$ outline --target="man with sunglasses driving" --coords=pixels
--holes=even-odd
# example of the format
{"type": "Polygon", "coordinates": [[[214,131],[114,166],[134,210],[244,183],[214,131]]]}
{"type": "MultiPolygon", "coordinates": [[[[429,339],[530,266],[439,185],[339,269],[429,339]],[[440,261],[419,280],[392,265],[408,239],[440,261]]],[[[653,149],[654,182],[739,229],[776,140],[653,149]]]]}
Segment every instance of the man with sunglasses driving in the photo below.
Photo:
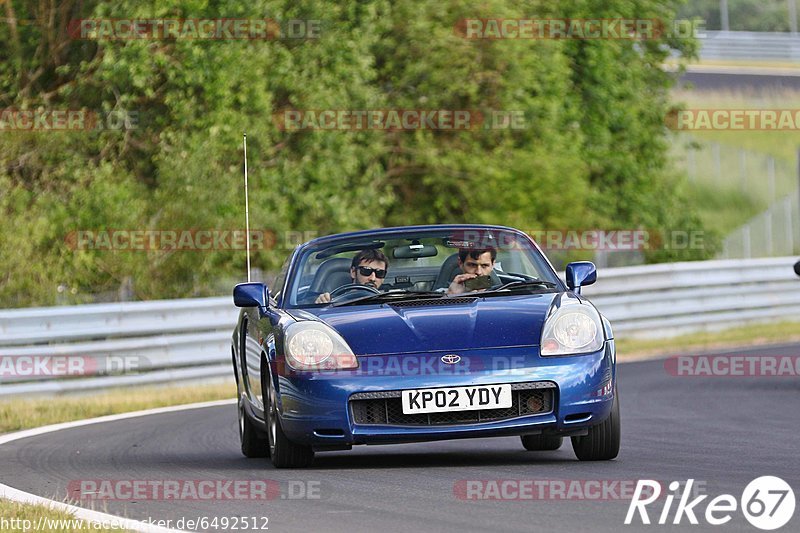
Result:
{"type": "MultiPolygon", "coordinates": [[[[370,286],[376,289],[380,288],[387,274],[389,264],[386,256],[379,249],[364,249],[355,256],[352,261],[350,271],[350,276],[355,284],[370,286]]],[[[326,292],[321,294],[316,298],[315,303],[327,303],[331,301],[330,294],[326,292]]]]}

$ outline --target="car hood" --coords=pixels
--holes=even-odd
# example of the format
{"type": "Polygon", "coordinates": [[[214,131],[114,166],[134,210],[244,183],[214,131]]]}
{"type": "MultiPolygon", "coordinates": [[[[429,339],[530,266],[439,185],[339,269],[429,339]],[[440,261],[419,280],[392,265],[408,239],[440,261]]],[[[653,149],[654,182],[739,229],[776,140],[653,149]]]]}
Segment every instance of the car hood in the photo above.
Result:
{"type": "Polygon", "coordinates": [[[420,305],[416,302],[407,302],[408,306],[383,304],[305,309],[340,333],[356,355],[381,355],[416,352],[453,351],[520,346],[534,346],[539,344],[542,326],[551,303],[557,292],[540,294],[502,297],[476,298],[472,302],[445,304],[437,299],[433,305],[420,305]]]}

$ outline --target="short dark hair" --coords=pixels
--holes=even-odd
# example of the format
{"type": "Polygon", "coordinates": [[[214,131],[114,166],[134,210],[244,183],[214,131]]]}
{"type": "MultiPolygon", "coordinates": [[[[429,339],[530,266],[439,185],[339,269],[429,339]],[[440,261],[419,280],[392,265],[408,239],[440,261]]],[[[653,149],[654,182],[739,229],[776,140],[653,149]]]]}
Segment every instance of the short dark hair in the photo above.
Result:
{"type": "Polygon", "coordinates": [[[496,259],[497,251],[495,248],[487,248],[485,249],[459,249],[459,258],[462,263],[466,260],[468,256],[476,260],[484,253],[489,252],[493,263],[496,259]]]}
{"type": "Polygon", "coordinates": [[[372,262],[373,261],[379,261],[384,262],[387,271],[389,267],[389,262],[385,254],[383,254],[379,249],[369,248],[361,251],[354,257],[351,264],[351,268],[357,268],[362,261],[372,262]]]}

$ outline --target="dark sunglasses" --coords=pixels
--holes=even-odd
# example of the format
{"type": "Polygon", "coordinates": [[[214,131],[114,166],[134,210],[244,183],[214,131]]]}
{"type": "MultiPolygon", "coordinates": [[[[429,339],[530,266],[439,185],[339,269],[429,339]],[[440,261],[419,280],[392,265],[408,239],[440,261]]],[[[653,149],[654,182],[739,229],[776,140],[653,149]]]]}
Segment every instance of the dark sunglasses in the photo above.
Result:
{"type": "Polygon", "coordinates": [[[365,277],[368,277],[374,273],[377,278],[382,279],[386,277],[387,271],[386,269],[376,269],[368,267],[363,266],[359,266],[358,270],[361,275],[365,277]]]}

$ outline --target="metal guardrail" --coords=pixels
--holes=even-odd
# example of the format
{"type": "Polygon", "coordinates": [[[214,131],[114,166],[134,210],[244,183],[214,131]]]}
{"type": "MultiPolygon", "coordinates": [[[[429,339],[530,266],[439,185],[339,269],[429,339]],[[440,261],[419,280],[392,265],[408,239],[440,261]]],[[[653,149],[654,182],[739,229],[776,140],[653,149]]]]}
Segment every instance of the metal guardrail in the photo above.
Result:
{"type": "MultiPolygon", "coordinates": [[[[229,297],[75,306],[0,311],[0,397],[26,394],[97,390],[132,385],[204,380],[225,377],[230,373],[230,337],[238,314],[229,297]],[[66,355],[84,365],[79,374],[92,377],[63,377],[56,379],[43,376],[21,378],[3,371],[8,363],[25,356],[42,360],[66,355]],[[135,372],[118,375],[107,373],[121,368],[135,372]]],[[[800,279],[793,272],[794,257],[676,263],[601,269],[596,284],[585,288],[584,292],[611,321],[618,337],[667,337],[692,331],[717,329],[766,320],[791,320],[800,315],[800,279]]]]}
{"type": "Polygon", "coordinates": [[[730,60],[754,59],[791,62],[800,61],[800,34],[777,32],[718,31],[705,31],[703,35],[699,38],[701,46],[699,54],[701,59],[730,60]]]}
{"type": "Polygon", "coordinates": [[[800,279],[794,273],[792,267],[797,260],[794,256],[745,260],[723,260],[634,266],[600,270],[597,284],[585,288],[583,292],[611,321],[617,337],[669,337],[691,332],[717,330],[753,322],[769,320],[797,320],[800,315],[800,279]]]}
{"type": "Polygon", "coordinates": [[[0,311],[0,397],[32,393],[81,391],[139,384],[157,384],[169,382],[218,378],[230,371],[230,339],[238,314],[230,297],[87,305],[0,311]],[[71,368],[59,368],[61,373],[81,375],[77,377],[49,378],[47,374],[55,364],[75,365],[71,368]],[[3,364],[25,361],[25,372],[7,372],[3,364]],[[30,365],[40,363],[44,365],[35,376],[26,376],[30,365]]]}

